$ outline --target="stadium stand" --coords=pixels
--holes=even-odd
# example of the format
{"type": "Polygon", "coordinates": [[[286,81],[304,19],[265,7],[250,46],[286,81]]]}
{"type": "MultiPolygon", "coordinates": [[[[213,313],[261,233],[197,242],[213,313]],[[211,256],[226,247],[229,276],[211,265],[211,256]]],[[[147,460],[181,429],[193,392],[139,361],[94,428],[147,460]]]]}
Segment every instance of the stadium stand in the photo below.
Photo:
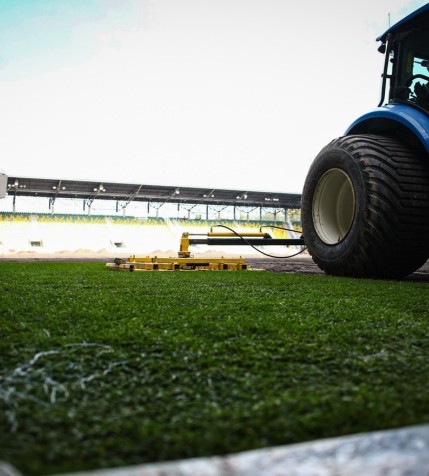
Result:
{"type": "MultiPolygon", "coordinates": [[[[293,213],[300,209],[301,196],[297,194],[271,192],[156,185],[148,184],[132,184],[9,176],[1,175],[3,187],[0,203],[0,255],[29,252],[46,253],[70,253],[86,251],[93,253],[117,254],[143,254],[160,253],[177,254],[182,232],[205,234],[213,226],[220,223],[240,231],[259,230],[260,225],[283,224],[286,216],[287,228],[291,228],[289,218],[294,219],[293,213]]],[[[241,254],[245,252],[241,246],[236,250],[226,246],[225,254],[241,254]]],[[[273,237],[287,237],[287,233],[273,228],[270,232],[273,237]]],[[[199,245],[198,252],[208,252],[199,245]]]]}
{"type": "Polygon", "coordinates": [[[20,213],[4,212],[0,212],[0,222],[27,222],[31,221],[32,218],[32,214],[28,213],[20,213]]]}
{"type": "MultiPolygon", "coordinates": [[[[119,254],[130,254],[144,255],[151,254],[175,256],[178,250],[182,233],[201,234],[207,233],[213,227],[220,224],[240,232],[253,230],[258,231],[261,225],[266,226],[275,225],[274,222],[219,220],[147,217],[147,218],[120,216],[23,213],[0,212],[0,255],[29,252],[38,253],[80,253],[85,252],[114,255],[119,254]]],[[[218,252],[228,254],[244,255],[255,253],[250,249],[236,246],[221,250],[212,250],[206,245],[196,245],[193,251],[197,253],[218,252]]],[[[265,230],[275,237],[290,237],[289,233],[274,228],[265,230]]]]}

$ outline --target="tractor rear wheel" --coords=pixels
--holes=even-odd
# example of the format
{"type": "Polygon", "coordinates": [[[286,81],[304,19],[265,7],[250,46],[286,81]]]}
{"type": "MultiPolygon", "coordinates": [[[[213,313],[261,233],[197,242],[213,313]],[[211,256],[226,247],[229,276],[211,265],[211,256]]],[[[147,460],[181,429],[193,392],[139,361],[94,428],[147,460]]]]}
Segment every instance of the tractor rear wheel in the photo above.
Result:
{"type": "Polygon", "coordinates": [[[356,277],[397,278],[410,274],[426,262],[429,256],[429,161],[426,154],[387,137],[371,135],[344,136],[333,141],[318,154],[308,173],[302,195],[302,223],[304,239],[309,251],[317,265],[328,274],[356,277]]]}

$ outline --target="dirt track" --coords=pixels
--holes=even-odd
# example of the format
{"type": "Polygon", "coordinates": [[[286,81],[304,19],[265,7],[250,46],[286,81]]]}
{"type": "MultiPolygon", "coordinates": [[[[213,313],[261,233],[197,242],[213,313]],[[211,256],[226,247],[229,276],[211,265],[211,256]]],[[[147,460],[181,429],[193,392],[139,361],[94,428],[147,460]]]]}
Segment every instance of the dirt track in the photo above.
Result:
{"type": "MultiPolygon", "coordinates": [[[[257,258],[249,258],[246,260],[253,268],[260,268],[275,272],[311,274],[324,274],[313,261],[310,256],[305,255],[287,259],[257,258]]],[[[403,279],[405,280],[416,280],[429,282],[429,260],[421,268],[414,273],[403,279]]]]}
{"type": "Polygon", "coordinates": [[[260,258],[247,258],[246,260],[250,266],[276,272],[291,273],[314,274],[324,274],[313,261],[310,256],[306,255],[299,256],[288,259],[260,258]]]}

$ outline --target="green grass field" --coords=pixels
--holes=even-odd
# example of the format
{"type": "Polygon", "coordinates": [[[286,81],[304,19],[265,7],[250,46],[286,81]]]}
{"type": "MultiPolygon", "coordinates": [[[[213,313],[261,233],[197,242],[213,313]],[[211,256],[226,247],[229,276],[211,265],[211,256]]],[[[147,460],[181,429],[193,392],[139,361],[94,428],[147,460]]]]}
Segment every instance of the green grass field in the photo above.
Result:
{"type": "Polygon", "coordinates": [[[207,455],[217,455],[270,446],[429,422],[429,282],[356,280],[336,277],[258,272],[192,272],[116,273],[107,271],[102,263],[4,263],[0,263],[0,460],[8,461],[25,474],[31,475],[128,465],[207,455]]]}

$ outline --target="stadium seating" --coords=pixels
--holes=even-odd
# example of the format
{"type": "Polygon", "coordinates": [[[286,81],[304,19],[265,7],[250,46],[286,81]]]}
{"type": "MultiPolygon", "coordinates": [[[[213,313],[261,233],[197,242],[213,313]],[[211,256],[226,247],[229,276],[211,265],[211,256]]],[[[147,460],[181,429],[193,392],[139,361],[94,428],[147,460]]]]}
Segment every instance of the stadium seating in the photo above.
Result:
{"type": "MultiPolygon", "coordinates": [[[[148,217],[126,217],[97,215],[41,214],[0,212],[0,255],[28,252],[47,253],[82,253],[86,252],[112,255],[119,254],[138,254],[176,255],[179,248],[180,238],[183,232],[204,234],[217,224],[225,225],[239,232],[250,231],[258,231],[261,225],[268,226],[275,222],[188,219],[148,217]]],[[[243,255],[253,251],[242,247],[229,247],[218,252],[243,255]]],[[[274,237],[289,237],[287,232],[273,228],[263,228],[274,237]]],[[[205,245],[198,245],[192,250],[196,253],[215,252],[205,245]]]]}

